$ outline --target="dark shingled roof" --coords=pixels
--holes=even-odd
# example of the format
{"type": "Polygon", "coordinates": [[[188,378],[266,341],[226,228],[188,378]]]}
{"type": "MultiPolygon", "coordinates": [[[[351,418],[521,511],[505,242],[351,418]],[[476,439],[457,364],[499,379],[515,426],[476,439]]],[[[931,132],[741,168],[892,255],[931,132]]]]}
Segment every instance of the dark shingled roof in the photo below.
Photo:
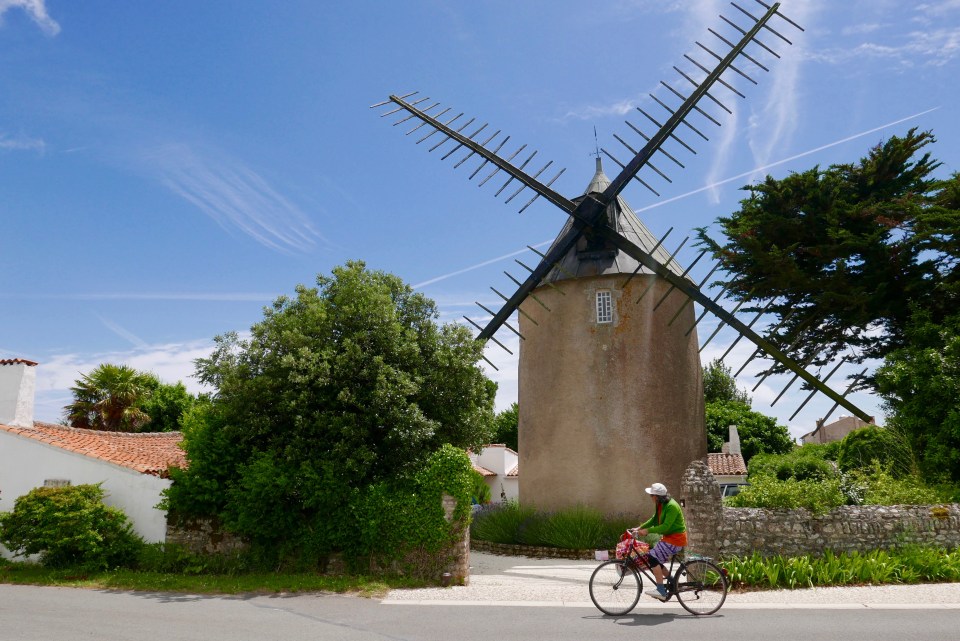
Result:
{"type": "MultiPolygon", "coordinates": [[[[614,248],[588,247],[588,239],[582,236],[579,241],[544,279],[543,284],[574,278],[618,274],[632,274],[640,265],[637,260],[614,248]]],[[[620,234],[649,253],[660,263],[666,265],[670,261],[668,268],[680,277],[683,270],[675,260],[671,262],[669,253],[662,245],[651,252],[659,240],[647,229],[624,199],[618,195],[615,202],[608,206],[607,212],[608,220],[620,234]]],[[[578,203],[589,193],[601,193],[610,183],[610,179],[604,174],[599,157],[596,161],[596,172],[582,197],[573,200],[578,203]]],[[[570,217],[554,243],[566,234],[574,222],[570,217]]],[[[641,267],[638,274],[652,274],[647,268],[641,267]]]]}

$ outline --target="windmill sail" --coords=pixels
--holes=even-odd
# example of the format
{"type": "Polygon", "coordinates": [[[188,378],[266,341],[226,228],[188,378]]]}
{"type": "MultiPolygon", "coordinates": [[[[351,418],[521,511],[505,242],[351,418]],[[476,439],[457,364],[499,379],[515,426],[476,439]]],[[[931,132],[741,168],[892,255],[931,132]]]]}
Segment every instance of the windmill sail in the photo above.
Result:
{"type": "Polygon", "coordinates": [[[689,54],[684,57],[706,75],[699,83],[689,74],[674,66],[684,82],[693,86],[688,96],[665,81],[660,84],[682,103],[674,107],[651,94],[651,98],[667,113],[662,119],[639,108],[638,112],[658,129],[649,135],[639,126],[627,121],[628,128],[645,142],[637,151],[623,136],[614,137],[632,156],[623,163],[605,148],[600,151],[620,166],[621,171],[601,189],[591,190],[574,202],[551,188],[563,170],[544,183],[539,178],[552,164],[552,160],[532,175],[525,169],[537,156],[522,144],[508,157],[510,136],[502,136],[500,131],[477,142],[486,124],[470,132],[476,119],[461,122],[462,113],[449,118],[450,108],[440,109],[439,102],[420,109],[426,98],[407,100],[415,94],[395,95],[373,107],[392,106],[384,116],[404,112],[397,125],[412,120],[420,121],[407,135],[426,128],[429,132],[417,140],[418,145],[439,134],[439,140],[430,147],[431,152],[448,144],[444,159],[463,152],[455,168],[476,157],[478,164],[468,179],[482,175],[481,186],[498,176],[507,179],[496,192],[497,197],[516,183],[506,199],[508,203],[526,189],[534,193],[521,212],[539,197],[547,200],[570,216],[565,228],[522,283],[508,274],[519,286],[510,297],[505,297],[505,302],[483,327],[468,318],[479,330],[478,341],[491,340],[507,349],[493,337],[539,285],[550,284],[549,274],[572,267],[562,262],[585,236],[601,241],[637,262],[636,273],[643,267],[669,282],[671,288],[667,293],[677,290],[710,312],[810,386],[865,420],[871,418],[846,398],[825,385],[778,346],[751,329],[755,321],[745,324],[716,301],[706,296],[692,280],[671,265],[672,255],[664,262],[665,251],[636,234],[628,234],[609,210],[617,208],[619,195],[634,180],[659,196],[651,181],[672,179],[652,161],[657,154],[682,169],[684,164],[664,146],[675,143],[689,153],[697,152],[680,134],[689,131],[705,141],[710,139],[692,120],[693,116],[707,120],[708,126],[722,124],[700,105],[705,99],[728,113],[733,113],[711,90],[720,85],[741,98],[745,97],[722,77],[729,70],[755,84],[756,80],[737,65],[741,59],[766,72],[769,68],[745,51],[753,43],[779,59],[780,55],[757,37],[762,33],[771,33],[788,44],[792,43],[768,23],[776,16],[795,28],[801,27],[779,12],[780,3],[769,4],[754,0],[766,10],[758,18],[735,3],[730,4],[750,20],[745,27],[721,15],[721,19],[741,35],[735,43],[711,28],[709,32],[727,48],[723,55],[699,41],[696,46],[716,60],[711,69],[689,54]]]}

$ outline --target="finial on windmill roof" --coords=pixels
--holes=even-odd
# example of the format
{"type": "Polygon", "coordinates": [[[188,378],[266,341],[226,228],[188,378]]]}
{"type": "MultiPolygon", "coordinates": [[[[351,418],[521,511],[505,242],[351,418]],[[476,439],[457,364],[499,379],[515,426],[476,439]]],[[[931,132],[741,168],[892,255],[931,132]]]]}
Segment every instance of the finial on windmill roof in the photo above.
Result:
{"type": "Polygon", "coordinates": [[[602,169],[601,154],[599,146],[597,133],[596,126],[593,127],[594,132],[595,144],[595,152],[589,155],[594,155],[596,158],[596,170],[598,173],[602,173],[602,169]]]}

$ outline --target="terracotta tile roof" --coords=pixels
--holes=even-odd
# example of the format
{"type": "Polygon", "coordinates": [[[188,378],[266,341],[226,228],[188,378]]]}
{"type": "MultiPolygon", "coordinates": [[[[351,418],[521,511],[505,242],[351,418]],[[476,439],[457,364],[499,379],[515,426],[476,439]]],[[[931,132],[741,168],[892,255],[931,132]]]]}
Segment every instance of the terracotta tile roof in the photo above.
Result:
{"type": "Polygon", "coordinates": [[[152,433],[135,433],[113,432],[74,428],[35,421],[32,428],[15,427],[0,424],[0,430],[12,433],[70,451],[132,469],[141,473],[166,478],[169,466],[186,467],[187,463],[185,453],[179,446],[183,436],[178,432],[152,433]]]}
{"type": "Polygon", "coordinates": [[[473,470],[479,473],[485,477],[497,476],[498,475],[494,472],[475,463],[472,463],[473,470]]]}
{"type": "Polygon", "coordinates": [[[15,358],[11,359],[0,359],[0,365],[6,365],[23,364],[29,366],[36,366],[39,364],[36,362],[19,358],[15,358]]]}
{"type": "Polygon", "coordinates": [[[519,465],[516,465],[509,471],[504,475],[507,477],[518,477],[519,473],[519,465]]]}
{"type": "Polygon", "coordinates": [[[708,453],[707,458],[707,464],[711,471],[715,475],[747,475],[747,468],[745,462],[741,454],[712,453],[708,453]]]}

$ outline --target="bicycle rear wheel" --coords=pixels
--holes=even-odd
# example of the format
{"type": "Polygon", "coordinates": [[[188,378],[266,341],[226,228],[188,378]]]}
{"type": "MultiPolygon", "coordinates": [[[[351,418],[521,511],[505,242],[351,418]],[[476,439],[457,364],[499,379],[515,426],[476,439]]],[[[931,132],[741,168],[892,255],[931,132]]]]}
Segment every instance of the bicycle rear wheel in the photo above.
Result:
{"type": "Polygon", "coordinates": [[[726,576],[720,568],[712,562],[702,559],[694,559],[681,564],[674,576],[674,581],[677,598],[683,608],[695,615],[710,615],[719,610],[725,600],[728,589],[728,584],[726,576]]]}
{"type": "Polygon", "coordinates": [[[635,607],[641,597],[641,579],[635,569],[618,560],[610,560],[599,565],[592,574],[589,583],[589,592],[594,605],[602,612],[607,615],[618,616],[627,614],[635,607]]]}

